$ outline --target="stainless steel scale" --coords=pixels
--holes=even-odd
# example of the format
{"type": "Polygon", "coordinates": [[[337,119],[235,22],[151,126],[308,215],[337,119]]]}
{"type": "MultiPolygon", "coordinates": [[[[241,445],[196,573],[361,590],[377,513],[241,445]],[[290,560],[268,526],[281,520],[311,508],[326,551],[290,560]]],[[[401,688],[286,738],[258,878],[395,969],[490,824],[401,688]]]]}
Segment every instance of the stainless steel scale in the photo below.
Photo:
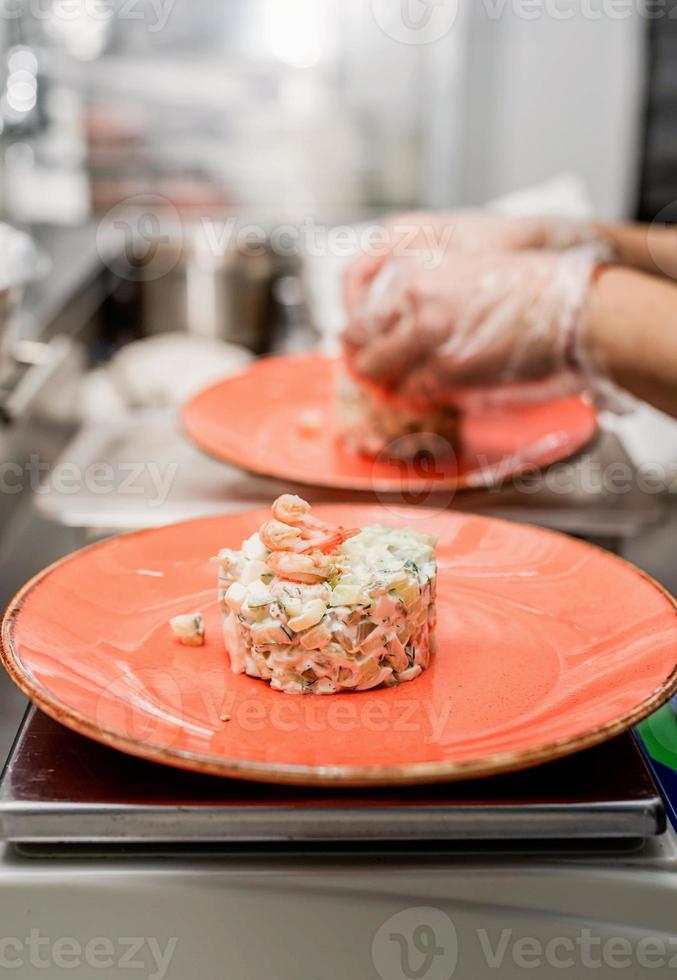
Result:
{"type": "Polygon", "coordinates": [[[405,788],[336,791],[275,786],[214,778],[173,769],[130,757],[77,735],[31,707],[20,730],[0,784],[0,831],[2,838],[18,845],[72,847],[95,844],[151,846],[168,843],[190,847],[197,844],[280,843],[307,847],[320,843],[416,844],[435,841],[445,845],[474,841],[570,842],[616,841],[620,847],[666,833],[666,811],[645,763],[631,736],[624,736],[603,747],[524,773],[472,782],[405,788]]]}
{"type": "Polygon", "coordinates": [[[124,975],[124,958],[134,942],[138,976],[178,978],[382,978],[523,976],[530,957],[539,977],[585,974],[643,976],[643,963],[665,961],[655,976],[672,976],[669,964],[677,952],[677,840],[641,754],[630,734],[575,757],[520,774],[464,784],[389,790],[308,790],[248,784],[184,773],[125,756],[75,735],[31,708],[22,727],[0,785],[0,830],[6,843],[0,862],[0,961],[21,958],[22,976],[57,975],[64,938],[82,976],[98,975],[90,962],[92,950],[105,951],[110,975],[124,975]],[[37,939],[42,966],[34,965],[37,939]]]}

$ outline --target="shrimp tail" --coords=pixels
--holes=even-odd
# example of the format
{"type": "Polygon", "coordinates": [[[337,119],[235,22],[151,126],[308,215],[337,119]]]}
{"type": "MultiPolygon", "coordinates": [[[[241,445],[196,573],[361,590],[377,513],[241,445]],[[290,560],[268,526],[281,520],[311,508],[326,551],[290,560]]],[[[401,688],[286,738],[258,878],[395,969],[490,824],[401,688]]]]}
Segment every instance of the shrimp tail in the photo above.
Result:
{"type": "Polygon", "coordinates": [[[358,529],[347,530],[339,527],[328,532],[315,534],[311,533],[303,535],[303,543],[298,545],[294,550],[298,553],[307,553],[311,551],[318,550],[326,554],[336,549],[345,541],[360,533],[358,529]]]}

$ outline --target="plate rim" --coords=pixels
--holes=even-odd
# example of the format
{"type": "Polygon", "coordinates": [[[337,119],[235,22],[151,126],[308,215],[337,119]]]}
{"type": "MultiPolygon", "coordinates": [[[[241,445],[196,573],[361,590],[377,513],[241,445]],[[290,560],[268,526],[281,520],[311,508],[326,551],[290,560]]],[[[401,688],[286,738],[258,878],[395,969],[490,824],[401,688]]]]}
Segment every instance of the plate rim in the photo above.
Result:
{"type": "MultiPolygon", "coordinates": [[[[340,361],[339,356],[316,351],[291,354],[272,354],[259,357],[247,367],[237,373],[204,386],[180,407],[180,428],[183,433],[205,456],[222,464],[234,466],[257,476],[294,483],[305,487],[362,493],[400,493],[402,489],[392,485],[389,478],[371,480],[370,486],[358,485],[351,478],[336,477],[329,481],[320,482],[297,475],[291,476],[272,471],[264,465],[258,466],[255,461],[244,464],[239,458],[226,456],[206,446],[191,428],[187,418],[188,412],[198,399],[234,380],[244,377],[264,363],[279,360],[300,360],[308,358],[319,358],[330,363],[340,361]]],[[[592,432],[579,446],[552,462],[535,465],[527,463],[517,466],[501,478],[508,482],[529,473],[542,473],[551,466],[575,459],[599,438],[601,430],[599,414],[582,393],[570,395],[565,398],[553,399],[548,403],[555,403],[575,398],[590,408],[593,421],[592,432]]],[[[464,475],[445,477],[435,484],[430,490],[431,495],[455,491],[468,492],[485,490],[496,486],[496,478],[492,478],[491,473],[478,472],[464,475]]]]}
{"type": "MultiPolygon", "coordinates": [[[[77,733],[116,750],[151,762],[208,775],[264,783],[313,787],[386,787],[454,782],[509,774],[554,761],[598,745],[629,730],[655,712],[677,692],[677,658],[670,674],[649,696],[624,715],[588,732],[547,743],[537,748],[497,753],[462,762],[448,760],[375,766],[332,765],[318,766],[222,759],[171,747],[159,747],[102,727],[49,693],[22,662],[15,644],[13,630],[27,598],[36,587],[64,564],[117,540],[134,538],[171,528],[244,515],[268,514],[268,509],[254,508],[232,514],[212,515],[176,522],[156,528],[138,529],[90,543],[54,561],[31,578],[16,592],[4,611],[0,628],[0,661],[16,686],[45,714],[77,733]]],[[[677,618],[677,598],[651,575],[629,561],[587,541],[578,541],[581,547],[592,550],[637,575],[667,599],[677,618]]],[[[518,523],[473,512],[462,512],[459,517],[480,519],[489,523],[513,526],[518,523]]],[[[569,535],[543,527],[523,524],[529,529],[548,536],[569,539],[569,535]]],[[[361,508],[370,504],[339,503],[318,505],[317,511],[331,507],[361,508]]],[[[412,508],[396,506],[395,510],[405,511],[412,508]]]]}

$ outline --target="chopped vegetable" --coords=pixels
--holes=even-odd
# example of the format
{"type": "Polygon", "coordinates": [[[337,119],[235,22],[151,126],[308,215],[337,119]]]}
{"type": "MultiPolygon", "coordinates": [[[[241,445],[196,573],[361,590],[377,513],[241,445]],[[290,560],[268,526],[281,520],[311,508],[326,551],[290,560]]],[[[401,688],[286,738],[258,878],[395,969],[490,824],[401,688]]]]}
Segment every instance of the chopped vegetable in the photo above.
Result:
{"type": "Polygon", "coordinates": [[[247,596],[247,590],[240,582],[232,582],[225,593],[225,603],[232,612],[239,613],[243,603],[247,596]]]}
{"type": "Polygon", "coordinates": [[[259,579],[249,584],[246,590],[246,599],[247,605],[251,608],[257,608],[270,605],[276,600],[270,589],[259,579]]]}
{"type": "Polygon", "coordinates": [[[322,620],[326,612],[327,606],[319,599],[312,599],[302,607],[300,614],[290,619],[289,624],[290,629],[295,633],[299,633],[316,625],[322,620]]]}
{"type": "Polygon", "coordinates": [[[318,434],[323,428],[325,421],[323,413],[317,410],[310,409],[301,413],[299,417],[299,428],[302,434],[309,436],[318,434]]]}
{"type": "Polygon", "coordinates": [[[410,529],[370,526],[359,532],[347,532],[314,518],[306,501],[287,495],[273,505],[273,520],[244,543],[241,551],[221,551],[219,582],[223,597],[224,635],[233,671],[269,681],[274,689],[290,693],[328,694],[344,690],[361,690],[413,680],[429,664],[435,619],[434,601],[436,577],[435,544],[433,538],[410,529]],[[284,533],[285,522],[299,534],[284,533]],[[290,541],[300,550],[284,550],[290,541]]]}
{"type": "Polygon", "coordinates": [[[170,620],[170,626],[174,635],[181,644],[189,646],[200,646],[204,644],[205,640],[205,629],[202,615],[200,612],[186,615],[180,615],[170,620]]]}

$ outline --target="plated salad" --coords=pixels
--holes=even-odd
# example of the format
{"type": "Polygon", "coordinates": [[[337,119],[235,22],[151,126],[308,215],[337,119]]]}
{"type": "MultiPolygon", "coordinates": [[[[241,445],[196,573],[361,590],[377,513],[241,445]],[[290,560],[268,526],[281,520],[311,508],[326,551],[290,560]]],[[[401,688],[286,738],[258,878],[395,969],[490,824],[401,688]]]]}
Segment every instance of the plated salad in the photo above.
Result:
{"type": "Polygon", "coordinates": [[[349,530],[321,521],[312,514],[310,504],[298,497],[286,494],[273,503],[271,518],[237,550],[225,549],[219,555],[219,593],[223,611],[224,638],[233,671],[267,681],[274,689],[288,693],[331,694],[343,691],[360,691],[414,680],[428,667],[433,649],[436,576],[435,541],[429,536],[409,529],[377,526],[349,530]]]}
{"type": "Polygon", "coordinates": [[[424,453],[438,459],[456,454],[459,450],[461,413],[455,406],[441,407],[418,411],[361,385],[344,371],[338,378],[337,392],[339,425],[346,448],[351,452],[370,457],[382,457],[407,461],[424,453]]]}

